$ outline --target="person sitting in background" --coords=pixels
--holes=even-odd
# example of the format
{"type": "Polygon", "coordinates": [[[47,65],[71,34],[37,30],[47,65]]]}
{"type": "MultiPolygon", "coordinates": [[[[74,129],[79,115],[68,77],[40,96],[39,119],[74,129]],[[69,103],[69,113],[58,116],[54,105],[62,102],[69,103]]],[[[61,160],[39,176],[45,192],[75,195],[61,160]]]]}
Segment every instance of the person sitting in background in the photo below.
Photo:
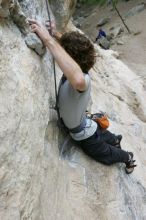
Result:
{"type": "Polygon", "coordinates": [[[97,36],[95,40],[96,41],[101,38],[104,37],[106,38],[106,34],[105,31],[104,31],[100,28],[97,36]]]}
{"type": "Polygon", "coordinates": [[[96,43],[102,48],[106,50],[110,48],[110,42],[107,38],[107,36],[105,32],[106,31],[104,31],[100,28],[97,36],[95,40],[96,43]]]}

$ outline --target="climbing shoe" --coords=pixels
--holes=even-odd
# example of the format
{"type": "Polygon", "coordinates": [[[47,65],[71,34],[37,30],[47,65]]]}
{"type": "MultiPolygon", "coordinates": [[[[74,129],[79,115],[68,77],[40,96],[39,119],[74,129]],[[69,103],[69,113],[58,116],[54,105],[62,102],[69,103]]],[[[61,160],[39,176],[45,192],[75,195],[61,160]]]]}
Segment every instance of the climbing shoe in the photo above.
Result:
{"type": "Polygon", "coordinates": [[[127,174],[130,174],[134,171],[134,167],[138,166],[134,164],[135,162],[135,160],[133,160],[133,156],[134,156],[132,152],[128,152],[129,154],[129,159],[127,163],[126,164],[125,170],[127,174]]]}
{"type": "Polygon", "coordinates": [[[116,147],[120,149],[121,149],[121,147],[120,143],[122,139],[122,135],[117,135],[116,138],[117,138],[115,146],[116,147]]]}

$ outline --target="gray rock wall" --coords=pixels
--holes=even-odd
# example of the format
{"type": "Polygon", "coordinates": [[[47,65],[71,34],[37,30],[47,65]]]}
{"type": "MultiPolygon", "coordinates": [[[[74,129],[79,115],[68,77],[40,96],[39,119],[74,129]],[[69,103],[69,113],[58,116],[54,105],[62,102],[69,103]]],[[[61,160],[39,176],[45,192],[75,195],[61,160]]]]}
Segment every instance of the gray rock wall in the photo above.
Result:
{"type": "Polygon", "coordinates": [[[60,31],[65,30],[67,23],[68,25],[69,20],[71,17],[75,9],[76,4],[77,0],[50,0],[51,7],[57,22],[57,27],[60,31]]]}
{"type": "MultiPolygon", "coordinates": [[[[29,219],[40,219],[40,196],[42,189],[42,182],[44,182],[45,170],[45,162],[44,155],[45,149],[44,145],[45,137],[45,132],[48,125],[48,122],[52,120],[54,112],[49,110],[49,102],[50,98],[54,98],[52,67],[51,56],[46,54],[43,58],[40,57],[26,46],[24,39],[25,39],[17,25],[17,24],[10,16],[9,11],[10,13],[9,7],[7,7],[8,17],[0,20],[0,101],[0,171],[0,219],[6,220],[29,219]]],[[[16,14],[19,18],[19,13],[16,14]]],[[[33,4],[32,7],[36,7],[33,4]]]]}
{"type": "MultiPolygon", "coordinates": [[[[146,131],[145,86],[142,79],[130,70],[122,63],[114,57],[111,51],[103,51],[97,47],[97,63],[91,73],[92,82],[93,86],[90,106],[92,111],[102,110],[107,112],[110,118],[111,124],[111,131],[123,134],[122,146],[125,150],[134,151],[138,166],[133,174],[128,177],[125,173],[123,164],[114,165],[110,167],[105,166],[98,163],[86,156],[66,139],[66,143],[62,142],[63,138],[59,132],[56,123],[56,113],[48,107],[52,100],[54,101],[54,83],[53,76],[52,59],[49,53],[41,57],[26,46],[24,32],[22,33],[23,25],[21,26],[10,16],[9,3],[4,8],[6,1],[0,1],[1,9],[7,12],[7,16],[3,16],[0,10],[0,125],[0,219],[5,220],[89,220],[109,220],[113,219],[124,220],[146,220],[146,172],[145,148],[146,140],[145,135],[146,131]]],[[[45,4],[41,1],[19,1],[23,10],[24,16],[35,16],[43,21],[46,17],[45,4]]],[[[57,67],[57,76],[59,79],[61,72],[57,67]]]]}
{"type": "Polygon", "coordinates": [[[37,207],[39,202],[39,196],[41,189],[41,184],[43,173],[44,140],[45,130],[50,119],[49,106],[49,99],[51,95],[52,72],[50,67],[51,63],[48,56],[48,66],[43,64],[45,61],[45,57],[42,59],[33,52],[27,48],[19,30],[17,28],[12,22],[4,22],[0,28],[0,36],[1,40],[0,45],[0,66],[1,70],[0,79],[1,84],[0,89],[0,136],[1,140],[0,145],[0,162],[1,166],[0,171],[0,199],[1,203],[0,212],[0,219],[27,219],[35,218],[39,212],[37,207]]]}

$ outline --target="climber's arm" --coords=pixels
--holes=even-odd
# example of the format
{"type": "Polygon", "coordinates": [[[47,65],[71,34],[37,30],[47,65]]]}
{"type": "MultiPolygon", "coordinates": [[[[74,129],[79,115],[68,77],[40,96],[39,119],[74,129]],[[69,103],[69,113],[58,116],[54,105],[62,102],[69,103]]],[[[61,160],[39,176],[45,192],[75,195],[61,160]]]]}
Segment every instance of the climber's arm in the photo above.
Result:
{"type": "Polygon", "coordinates": [[[40,38],[44,44],[50,51],[64,74],[67,78],[75,90],[84,91],[86,88],[86,84],[83,72],[79,66],[70,56],[60,45],[49,33],[46,28],[38,23],[37,21],[33,20],[28,20],[31,24],[31,28],[33,33],[34,31],[40,38]]]}

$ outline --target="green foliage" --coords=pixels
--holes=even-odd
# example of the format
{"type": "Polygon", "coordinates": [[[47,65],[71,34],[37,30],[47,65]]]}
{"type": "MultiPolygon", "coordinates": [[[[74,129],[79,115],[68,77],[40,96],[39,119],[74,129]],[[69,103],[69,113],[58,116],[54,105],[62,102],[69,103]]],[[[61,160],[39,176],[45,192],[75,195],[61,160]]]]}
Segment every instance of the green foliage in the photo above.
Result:
{"type": "Polygon", "coordinates": [[[92,4],[99,3],[100,0],[80,0],[79,2],[81,3],[85,3],[83,4],[87,3],[88,4],[92,4]]]}
{"type": "Polygon", "coordinates": [[[113,8],[115,8],[117,3],[118,3],[118,0],[112,0],[113,8]]]}
{"type": "Polygon", "coordinates": [[[117,4],[118,0],[79,0],[80,3],[84,3],[85,5],[85,3],[90,4],[96,4],[94,3],[101,5],[103,5],[107,3],[111,2],[114,8],[115,8],[116,4],[117,4]]]}

